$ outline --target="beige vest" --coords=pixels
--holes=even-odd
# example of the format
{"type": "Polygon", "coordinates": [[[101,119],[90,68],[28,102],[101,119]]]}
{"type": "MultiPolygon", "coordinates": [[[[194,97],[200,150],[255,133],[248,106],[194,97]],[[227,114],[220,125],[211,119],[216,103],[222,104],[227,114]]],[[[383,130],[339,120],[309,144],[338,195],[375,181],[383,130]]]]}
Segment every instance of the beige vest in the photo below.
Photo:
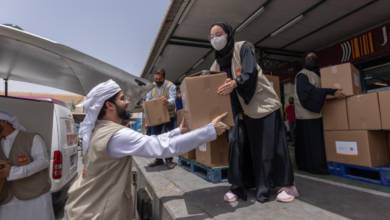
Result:
{"type": "MultiPolygon", "coordinates": [[[[165,80],[164,84],[162,85],[160,89],[161,89],[161,94],[158,93],[158,91],[157,87],[154,87],[151,92],[151,98],[154,99],[159,97],[162,96],[167,97],[165,98],[169,99],[169,91],[172,86],[176,86],[171,81],[165,80]]],[[[173,105],[169,104],[168,107],[169,114],[172,119],[173,116],[174,118],[176,114],[175,111],[175,105],[173,105]]]]}
{"type": "MultiPolygon", "coordinates": [[[[8,203],[14,196],[20,200],[28,200],[36,198],[50,190],[50,181],[48,168],[43,170],[28,177],[22,179],[11,181],[5,181],[1,190],[0,195],[0,204],[2,205],[8,203]]],[[[17,160],[19,155],[24,154],[30,155],[29,156],[32,161],[31,152],[34,137],[36,134],[19,131],[12,146],[8,159],[5,155],[1,147],[0,152],[0,160],[9,160],[12,166],[18,164],[17,160]]]]}
{"type": "Polygon", "coordinates": [[[123,128],[123,126],[113,122],[104,120],[98,120],[92,135],[90,147],[86,156],[87,157],[85,166],[86,176],[79,175],[74,183],[71,187],[68,192],[69,197],[65,209],[67,220],[89,220],[93,219],[106,220],[130,220],[133,212],[131,193],[131,173],[132,157],[129,156],[118,159],[110,157],[107,153],[107,145],[113,134],[123,128]]]}
{"type": "MultiPolygon", "coordinates": [[[[322,114],[320,113],[311,112],[303,107],[299,99],[297,92],[297,88],[295,86],[294,97],[295,110],[296,118],[301,120],[310,119],[317,119],[322,117],[322,114]]],[[[306,76],[311,84],[317,88],[321,87],[320,77],[315,73],[306,69],[303,69],[296,75],[295,80],[295,85],[296,85],[297,85],[296,80],[299,75],[302,74],[306,76]]]]}
{"type": "MultiPolygon", "coordinates": [[[[278,96],[269,80],[264,75],[261,68],[257,64],[258,74],[258,79],[255,93],[252,99],[249,104],[245,104],[244,99],[237,93],[238,98],[244,112],[248,116],[252,118],[262,118],[272,113],[277,110],[281,108],[281,103],[278,96]]],[[[234,79],[238,76],[235,74],[241,74],[241,59],[240,54],[241,48],[245,41],[235,42],[235,46],[232,61],[232,73],[234,79]]],[[[215,60],[210,69],[212,71],[220,71],[220,66],[215,60]]]]}

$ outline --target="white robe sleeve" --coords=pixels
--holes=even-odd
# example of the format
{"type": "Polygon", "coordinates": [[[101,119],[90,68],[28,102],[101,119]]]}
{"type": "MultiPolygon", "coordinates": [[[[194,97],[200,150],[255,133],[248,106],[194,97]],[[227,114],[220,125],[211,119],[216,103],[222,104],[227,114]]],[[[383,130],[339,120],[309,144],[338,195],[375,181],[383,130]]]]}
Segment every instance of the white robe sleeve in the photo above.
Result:
{"type": "Polygon", "coordinates": [[[110,140],[107,147],[107,152],[111,157],[118,158],[131,155],[134,156],[150,157],[155,158],[167,158],[187,152],[205,143],[215,140],[217,135],[215,129],[212,124],[211,124],[184,134],[179,134],[181,130],[175,129],[170,132],[155,136],[147,136],[128,128],[124,128],[115,133],[110,140]]]}
{"type": "Polygon", "coordinates": [[[48,156],[46,148],[46,145],[42,138],[38,135],[34,135],[33,143],[31,151],[32,162],[26,165],[22,166],[11,166],[10,173],[7,179],[9,181],[17,180],[23,178],[28,177],[40,171],[49,167],[49,163],[48,156]]]}
{"type": "Polygon", "coordinates": [[[177,86],[173,85],[169,88],[168,95],[168,101],[170,105],[175,105],[176,95],[176,87],[177,86]]]}

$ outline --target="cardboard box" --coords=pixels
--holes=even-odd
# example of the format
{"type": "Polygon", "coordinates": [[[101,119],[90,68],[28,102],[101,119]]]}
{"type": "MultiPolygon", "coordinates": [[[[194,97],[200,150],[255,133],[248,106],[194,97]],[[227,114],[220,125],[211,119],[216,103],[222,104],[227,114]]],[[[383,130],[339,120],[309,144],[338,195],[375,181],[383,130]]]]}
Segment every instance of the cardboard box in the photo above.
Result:
{"type": "Polygon", "coordinates": [[[385,91],[383,92],[378,92],[379,98],[380,111],[381,115],[382,129],[386,130],[390,130],[390,91],[385,91]]]}
{"type": "Polygon", "coordinates": [[[176,126],[179,127],[180,125],[180,124],[185,117],[185,110],[183,109],[176,111],[176,126]]]}
{"type": "Polygon", "coordinates": [[[321,88],[330,88],[341,89],[346,96],[350,96],[354,95],[362,93],[361,92],[360,74],[358,69],[357,69],[350,63],[346,63],[338,65],[323,68],[322,67],[320,71],[321,77],[321,88]]]}
{"type": "Polygon", "coordinates": [[[227,78],[226,73],[219,73],[217,74],[206,75],[184,78],[180,88],[181,88],[184,109],[186,113],[186,117],[190,130],[195,129],[206,125],[212,121],[217,116],[226,112],[229,114],[223,119],[223,122],[230,126],[234,125],[230,96],[222,96],[217,94],[217,88],[224,83],[227,78]]]}
{"type": "Polygon", "coordinates": [[[273,75],[269,75],[265,74],[266,78],[270,81],[276,93],[277,93],[279,97],[281,96],[280,85],[280,81],[279,76],[273,75]]]}
{"type": "MultiPolygon", "coordinates": [[[[388,144],[388,149],[390,154],[390,131],[388,132],[387,133],[387,139],[388,143],[387,141],[388,144]]],[[[389,156],[390,158],[390,155],[389,156]]]]}
{"type": "Polygon", "coordinates": [[[160,125],[166,123],[170,121],[170,118],[167,106],[165,106],[162,100],[158,99],[153,99],[155,100],[145,101],[143,104],[143,106],[145,114],[145,123],[150,126],[155,126],[160,125]]]}
{"type": "Polygon", "coordinates": [[[203,145],[198,147],[196,150],[196,160],[200,163],[210,167],[223,166],[227,166],[228,164],[228,160],[229,148],[228,144],[227,131],[225,134],[220,136],[214,141],[203,145]]]}
{"type": "Polygon", "coordinates": [[[386,132],[382,131],[325,131],[325,140],[326,152],[327,160],[337,162],[364,166],[371,167],[380,166],[389,164],[389,149],[388,151],[386,132]]]}
{"type": "Polygon", "coordinates": [[[323,116],[323,120],[324,130],[349,130],[349,125],[347,109],[347,103],[346,99],[334,99],[332,100],[327,100],[322,110],[323,116]]]}
{"type": "Polygon", "coordinates": [[[192,160],[196,160],[196,150],[192,150],[188,152],[181,155],[179,156],[183,156],[181,157],[192,160]]]}
{"type": "Polygon", "coordinates": [[[347,98],[348,114],[349,122],[349,126],[351,130],[381,130],[382,126],[381,125],[378,94],[376,93],[369,93],[367,94],[363,94],[354,96],[347,98]]]}

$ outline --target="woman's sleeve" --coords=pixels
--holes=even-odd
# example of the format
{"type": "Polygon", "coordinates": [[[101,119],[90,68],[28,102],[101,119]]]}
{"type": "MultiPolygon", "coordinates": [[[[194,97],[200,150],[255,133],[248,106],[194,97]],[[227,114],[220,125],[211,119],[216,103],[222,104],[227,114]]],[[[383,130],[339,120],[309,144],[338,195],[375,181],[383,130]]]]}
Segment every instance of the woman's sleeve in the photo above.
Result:
{"type": "Polygon", "coordinates": [[[325,102],[327,94],[328,95],[333,95],[336,91],[336,89],[321,88],[317,88],[309,82],[309,81],[306,75],[300,74],[297,78],[296,82],[297,92],[298,97],[301,104],[304,108],[312,112],[319,113],[320,113],[323,106],[325,102]]]}
{"type": "Polygon", "coordinates": [[[236,79],[237,84],[237,88],[236,89],[238,93],[244,100],[247,105],[250,102],[254,95],[256,90],[258,71],[257,70],[257,64],[254,49],[252,45],[248,43],[244,43],[240,50],[241,66],[242,68],[240,74],[236,79]]]}

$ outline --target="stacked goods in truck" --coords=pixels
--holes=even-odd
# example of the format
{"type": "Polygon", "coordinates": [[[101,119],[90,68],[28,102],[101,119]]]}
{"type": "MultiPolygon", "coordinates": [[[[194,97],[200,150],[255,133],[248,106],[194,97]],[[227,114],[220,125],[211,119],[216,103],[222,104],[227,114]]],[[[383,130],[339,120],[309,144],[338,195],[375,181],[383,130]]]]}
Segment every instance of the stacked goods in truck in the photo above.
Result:
{"type": "Polygon", "coordinates": [[[323,116],[325,135],[326,156],[328,161],[371,167],[380,166],[389,164],[390,154],[389,156],[390,142],[387,133],[382,130],[390,129],[390,91],[377,93],[360,94],[361,90],[359,71],[351,63],[346,63],[321,69],[321,87],[328,88],[342,89],[343,93],[347,96],[345,99],[336,99],[327,100],[323,109],[323,116]]]}
{"type": "MultiPolygon", "coordinates": [[[[179,127],[181,122],[184,120],[186,120],[185,111],[184,109],[181,109],[176,112],[176,123],[177,127],[179,127]]],[[[195,150],[191,150],[191,151],[185,153],[181,155],[184,158],[192,160],[195,160],[196,156],[194,155],[196,155],[195,150]]]]}
{"type": "Polygon", "coordinates": [[[211,142],[203,145],[196,149],[196,161],[197,161],[210,167],[223,166],[227,166],[228,164],[228,150],[229,152],[228,144],[228,140],[227,133],[225,133],[225,134],[217,138],[217,140],[211,142]]]}
{"type": "Polygon", "coordinates": [[[352,96],[361,93],[361,89],[360,76],[359,70],[354,67],[351,63],[346,63],[338,65],[323,68],[322,67],[320,71],[321,77],[321,88],[328,88],[341,89],[343,93],[347,96],[352,96]]]}
{"type": "Polygon", "coordinates": [[[347,107],[347,103],[346,99],[330,99],[332,100],[327,100],[322,110],[323,116],[324,131],[325,130],[349,130],[349,125],[347,107]]]}
{"type": "Polygon", "coordinates": [[[381,116],[382,128],[384,130],[390,130],[390,91],[383,91],[385,92],[380,92],[378,93],[379,97],[379,103],[381,116]]]}
{"type": "Polygon", "coordinates": [[[349,126],[351,130],[381,130],[381,119],[379,107],[379,101],[377,93],[370,93],[368,94],[364,94],[352,96],[347,99],[348,112],[349,122],[349,126]]]}
{"type": "Polygon", "coordinates": [[[357,130],[355,131],[326,131],[325,134],[326,156],[328,161],[338,162],[341,163],[359,165],[369,167],[381,166],[389,164],[389,150],[387,145],[388,143],[386,132],[382,131],[377,131],[357,130]]]}

